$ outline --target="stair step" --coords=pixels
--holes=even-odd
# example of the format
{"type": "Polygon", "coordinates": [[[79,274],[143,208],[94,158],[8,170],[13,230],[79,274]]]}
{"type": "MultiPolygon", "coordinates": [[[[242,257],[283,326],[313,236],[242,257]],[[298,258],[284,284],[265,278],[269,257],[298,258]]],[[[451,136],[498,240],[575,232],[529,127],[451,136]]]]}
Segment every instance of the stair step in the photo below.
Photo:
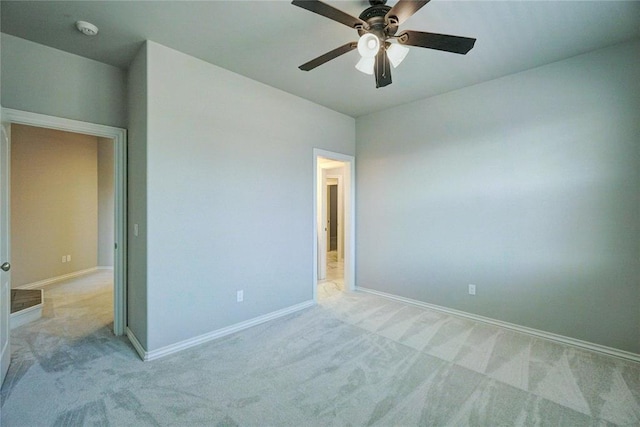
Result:
{"type": "Polygon", "coordinates": [[[28,290],[26,289],[11,289],[11,311],[10,326],[12,330],[17,327],[41,318],[42,314],[43,300],[43,289],[28,290]]]}

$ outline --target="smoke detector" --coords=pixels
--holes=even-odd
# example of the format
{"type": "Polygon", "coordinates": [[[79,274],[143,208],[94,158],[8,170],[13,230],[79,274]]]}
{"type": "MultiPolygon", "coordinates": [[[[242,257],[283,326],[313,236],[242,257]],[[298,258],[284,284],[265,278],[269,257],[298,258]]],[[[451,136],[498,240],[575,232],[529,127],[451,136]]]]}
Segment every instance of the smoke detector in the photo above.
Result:
{"type": "Polygon", "coordinates": [[[77,29],[84,34],[88,36],[93,36],[97,35],[98,31],[98,27],[88,22],[84,21],[77,21],[76,24],[77,29]]]}

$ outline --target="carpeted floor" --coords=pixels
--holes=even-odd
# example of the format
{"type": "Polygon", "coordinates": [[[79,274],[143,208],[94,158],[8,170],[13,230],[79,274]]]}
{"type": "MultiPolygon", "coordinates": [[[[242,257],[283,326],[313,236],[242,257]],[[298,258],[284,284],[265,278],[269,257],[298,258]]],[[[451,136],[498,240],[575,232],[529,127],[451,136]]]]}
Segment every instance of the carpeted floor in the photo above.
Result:
{"type": "Polygon", "coordinates": [[[135,426],[349,426],[371,425],[480,426],[542,425],[549,426],[640,425],[640,365],[365,294],[338,292],[339,286],[325,286],[318,306],[155,361],[143,363],[125,338],[115,338],[110,331],[112,318],[110,274],[98,274],[45,289],[45,307],[42,319],[12,331],[12,363],[2,391],[2,426],[64,426],[87,425],[135,426]]]}

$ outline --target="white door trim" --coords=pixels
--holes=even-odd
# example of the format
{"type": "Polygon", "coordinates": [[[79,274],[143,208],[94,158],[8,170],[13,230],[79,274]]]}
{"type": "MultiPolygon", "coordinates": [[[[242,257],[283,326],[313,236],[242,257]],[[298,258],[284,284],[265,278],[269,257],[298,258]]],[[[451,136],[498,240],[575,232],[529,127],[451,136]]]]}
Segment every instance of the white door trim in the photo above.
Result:
{"type": "Polygon", "coordinates": [[[114,335],[124,335],[126,322],[126,229],[126,222],[127,218],[126,211],[126,189],[127,184],[126,173],[127,138],[125,129],[28,112],[6,108],[2,108],[2,118],[4,122],[20,124],[83,134],[113,139],[114,143],[114,176],[115,240],[116,248],[114,256],[114,335]]]}
{"type": "Polygon", "coordinates": [[[350,291],[355,291],[355,231],[356,227],[355,220],[355,201],[356,191],[355,184],[356,180],[355,173],[355,157],[350,155],[314,148],[313,153],[313,259],[313,275],[312,280],[313,298],[317,303],[318,258],[318,229],[317,225],[319,176],[318,171],[318,159],[322,157],[327,159],[334,160],[346,163],[344,170],[344,179],[343,184],[344,196],[343,200],[344,216],[344,278],[345,290],[350,291]]]}
{"type": "MultiPolygon", "coordinates": [[[[328,244],[327,233],[327,226],[328,218],[326,206],[327,196],[327,184],[326,169],[318,169],[319,188],[320,192],[319,197],[315,197],[318,202],[317,209],[320,210],[318,215],[319,221],[317,225],[317,233],[318,241],[316,245],[318,251],[317,260],[318,265],[317,272],[317,280],[322,280],[326,279],[327,248],[328,244]]],[[[315,189],[318,189],[317,184],[315,189]]]]}

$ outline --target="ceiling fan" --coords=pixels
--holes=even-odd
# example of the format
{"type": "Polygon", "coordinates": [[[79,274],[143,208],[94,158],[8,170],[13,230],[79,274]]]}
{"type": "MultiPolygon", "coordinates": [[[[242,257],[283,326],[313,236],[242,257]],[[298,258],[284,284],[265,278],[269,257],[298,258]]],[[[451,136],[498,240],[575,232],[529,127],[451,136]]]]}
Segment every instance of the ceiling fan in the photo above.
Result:
{"type": "Polygon", "coordinates": [[[386,5],[386,0],[368,0],[371,6],[364,10],[357,18],[318,0],[293,0],[292,4],[328,18],[355,29],[361,38],[356,42],[350,42],[326,53],[300,66],[301,70],[308,71],[357,48],[361,57],[355,68],[367,74],[375,74],[376,88],[384,87],[392,83],[390,65],[397,67],[410,50],[403,45],[422,47],[461,54],[465,54],[473,48],[476,39],[449,35],[406,30],[396,35],[399,26],[426,4],[429,0],[414,1],[410,0],[400,0],[392,7],[386,5]]]}

